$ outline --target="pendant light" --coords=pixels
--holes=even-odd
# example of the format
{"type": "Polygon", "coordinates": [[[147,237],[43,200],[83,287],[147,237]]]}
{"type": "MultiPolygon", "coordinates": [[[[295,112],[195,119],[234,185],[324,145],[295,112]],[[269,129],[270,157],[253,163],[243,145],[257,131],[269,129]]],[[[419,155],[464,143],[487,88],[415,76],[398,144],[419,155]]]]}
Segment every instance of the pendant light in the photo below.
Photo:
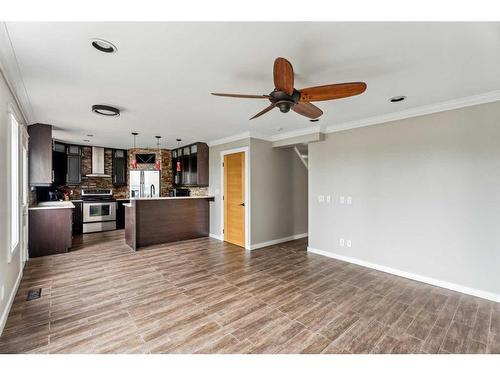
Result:
{"type": "Polygon", "coordinates": [[[134,139],[133,143],[134,143],[132,155],[131,167],[132,169],[136,169],[137,167],[136,157],[135,153],[136,147],[136,136],[139,134],[136,132],[132,132],[131,134],[133,135],[134,139]]]}
{"type": "MultiPolygon", "coordinates": [[[[176,172],[179,173],[181,172],[181,162],[179,157],[177,158],[176,167],[176,172]]],[[[176,139],[177,143],[177,148],[179,149],[180,147],[180,145],[181,139],[177,138],[179,139],[176,139]]],[[[178,150],[178,155],[180,151],[178,150]]]]}
{"type": "Polygon", "coordinates": [[[161,169],[161,157],[160,142],[161,136],[155,136],[156,140],[157,138],[158,157],[155,164],[157,170],[160,171],[161,169]]]}

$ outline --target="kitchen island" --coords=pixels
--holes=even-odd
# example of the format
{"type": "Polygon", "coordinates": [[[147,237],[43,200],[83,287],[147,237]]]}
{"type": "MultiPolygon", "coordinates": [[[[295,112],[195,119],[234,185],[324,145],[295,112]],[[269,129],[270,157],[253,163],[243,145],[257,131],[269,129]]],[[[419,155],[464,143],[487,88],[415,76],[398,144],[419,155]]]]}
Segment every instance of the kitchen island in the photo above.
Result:
{"type": "Polygon", "coordinates": [[[158,244],[185,240],[209,236],[209,210],[210,202],[214,200],[214,196],[191,196],[189,197],[136,198],[123,205],[125,209],[125,241],[134,250],[138,250],[142,247],[158,244]]]}

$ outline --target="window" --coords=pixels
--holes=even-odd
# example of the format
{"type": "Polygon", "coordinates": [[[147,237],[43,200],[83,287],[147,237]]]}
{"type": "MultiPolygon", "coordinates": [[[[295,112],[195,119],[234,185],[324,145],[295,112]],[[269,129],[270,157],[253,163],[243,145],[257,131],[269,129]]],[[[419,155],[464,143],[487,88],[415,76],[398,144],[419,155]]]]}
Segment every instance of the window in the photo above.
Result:
{"type": "Polygon", "coordinates": [[[11,190],[10,194],[11,196],[11,252],[15,251],[19,242],[19,217],[20,213],[19,190],[19,126],[17,121],[14,116],[15,115],[10,114],[10,140],[11,148],[10,162],[11,190]]]}

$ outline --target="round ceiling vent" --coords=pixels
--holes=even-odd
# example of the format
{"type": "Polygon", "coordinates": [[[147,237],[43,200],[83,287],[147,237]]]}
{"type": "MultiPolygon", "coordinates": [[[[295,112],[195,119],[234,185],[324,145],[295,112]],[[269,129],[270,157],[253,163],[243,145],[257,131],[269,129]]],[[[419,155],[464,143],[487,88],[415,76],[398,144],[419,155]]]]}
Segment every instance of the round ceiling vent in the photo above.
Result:
{"type": "Polygon", "coordinates": [[[91,43],[93,47],[101,52],[106,53],[113,53],[117,51],[117,47],[110,42],[102,39],[92,39],[92,43],[91,43]]]}
{"type": "Polygon", "coordinates": [[[111,106],[103,105],[93,105],[91,110],[95,113],[105,116],[119,116],[121,111],[117,108],[111,106]]]}

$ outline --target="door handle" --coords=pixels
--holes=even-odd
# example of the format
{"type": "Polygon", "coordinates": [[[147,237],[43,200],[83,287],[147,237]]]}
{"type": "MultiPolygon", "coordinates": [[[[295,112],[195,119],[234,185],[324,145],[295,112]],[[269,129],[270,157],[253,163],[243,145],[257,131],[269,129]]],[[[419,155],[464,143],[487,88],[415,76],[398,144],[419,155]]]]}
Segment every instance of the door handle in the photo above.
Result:
{"type": "Polygon", "coordinates": [[[245,203],[241,203],[240,206],[245,206],[245,203]]]}

